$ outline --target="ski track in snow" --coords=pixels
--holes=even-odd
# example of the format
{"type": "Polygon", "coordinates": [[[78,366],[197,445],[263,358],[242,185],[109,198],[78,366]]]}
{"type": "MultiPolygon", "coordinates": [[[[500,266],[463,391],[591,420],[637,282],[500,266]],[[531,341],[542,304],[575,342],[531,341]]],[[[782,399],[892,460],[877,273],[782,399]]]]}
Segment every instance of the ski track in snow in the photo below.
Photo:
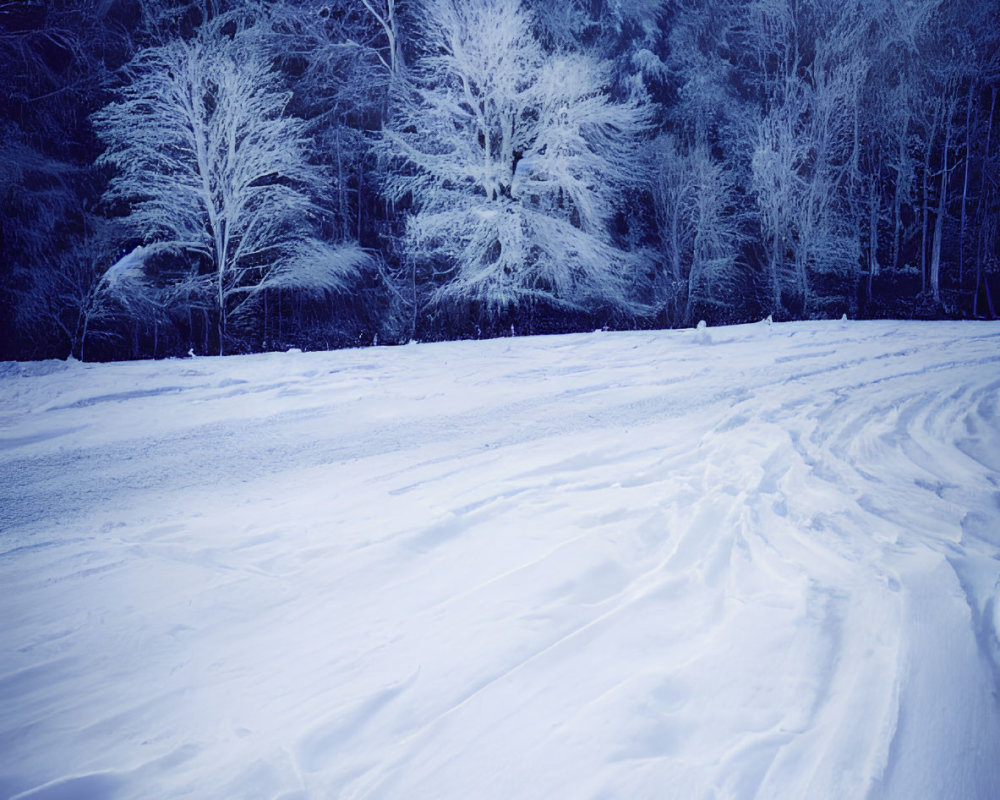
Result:
{"type": "Polygon", "coordinates": [[[998,798],[1000,783],[1000,326],[984,323],[812,322],[667,332],[603,333],[345,351],[98,365],[0,364],[0,797],[35,798],[507,798],[998,798]]]}

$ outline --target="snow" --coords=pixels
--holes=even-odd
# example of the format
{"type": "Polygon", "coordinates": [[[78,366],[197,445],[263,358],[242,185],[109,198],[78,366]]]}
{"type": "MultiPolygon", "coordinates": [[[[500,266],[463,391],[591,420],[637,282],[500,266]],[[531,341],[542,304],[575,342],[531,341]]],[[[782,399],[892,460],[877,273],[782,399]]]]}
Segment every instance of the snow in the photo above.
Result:
{"type": "Polygon", "coordinates": [[[659,332],[602,333],[355,350],[96,365],[58,362],[0,364],[0,795],[26,798],[359,797],[997,798],[1000,790],[1000,331],[996,324],[834,321],[659,332]]]}
{"type": "Polygon", "coordinates": [[[103,279],[110,288],[115,288],[124,283],[128,283],[136,280],[141,281],[145,278],[144,269],[145,262],[156,249],[151,246],[139,245],[123,256],[105,272],[103,279]]]}

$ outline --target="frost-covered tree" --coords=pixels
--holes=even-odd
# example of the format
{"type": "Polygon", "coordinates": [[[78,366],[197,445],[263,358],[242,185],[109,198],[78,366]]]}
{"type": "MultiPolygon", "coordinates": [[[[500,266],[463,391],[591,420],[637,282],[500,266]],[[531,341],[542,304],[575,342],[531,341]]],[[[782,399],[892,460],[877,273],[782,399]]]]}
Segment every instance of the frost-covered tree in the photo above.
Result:
{"type": "Polygon", "coordinates": [[[378,25],[384,38],[384,47],[377,51],[380,62],[391,75],[395,75],[401,67],[402,61],[402,43],[400,38],[398,4],[397,0],[360,0],[361,4],[378,25]]]}
{"type": "Polygon", "coordinates": [[[343,290],[368,260],[363,250],[352,244],[331,245],[314,236],[318,209],[313,199],[326,188],[325,173],[310,162],[305,123],[287,112],[289,97],[267,57],[259,29],[230,14],[207,20],[190,40],[179,39],[141,50],[126,67],[118,99],[93,116],[95,129],[107,148],[99,161],[115,170],[104,199],[109,208],[125,208],[124,230],[145,245],[146,263],[168,252],[183,266],[173,270],[176,280],[190,286],[194,275],[214,304],[221,353],[229,325],[249,313],[267,289],[286,289],[317,294],[343,290]]]}
{"type": "Polygon", "coordinates": [[[691,324],[708,310],[721,317],[736,299],[736,290],[740,281],[739,257],[742,240],[733,169],[713,157],[707,146],[699,145],[685,151],[672,134],[661,134],[654,143],[651,156],[652,186],[657,228],[666,265],[659,293],[668,310],[667,318],[673,324],[691,324]]]}
{"type": "Polygon", "coordinates": [[[4,257],[0,267],[0,286],[8,280],[15,284],[17,300],[9,305],[16,308],[21,334],[33,332],[40,320],[34,317],[33,310],[41,302],[45,302],[46,278],[41,273],[58,269],[59,245],[65,237],[65,231],[79,205],[78,184],[81,170],[66,161],[46,155],[33,147],[27,134],[17,125],[0,119],[0,243],[4,257]]]}
{"type": "Polygon", "coordinates": [[[641,181],[638,147],[649,126],[649,109],[639,99],[614,101],[607,90],[611,79],[607,65],[579,52],[546,52],[536,36],[536,24],[530,11],[518,0],[427,0],[420,10],[423,52],[412,68],[412,82],[400,91],[382,136],[381,151],[391,164],[384,190],[393,201],[413,203],[404,242],[409,259],[438,271],[434,300],[478,303],[493,314],[538,302],[566,308],[628,310],[636,307],[632,298],[644,257],[616,245],[609,228],[628,187],[641,181]]]}
{"type": "Polygon", "coordinates": [[[867,67],[862,54],[858,52],[865,21],[853,8],[776,0],[756,0],[748,10],[750,48],[761,66],[755,82],[763,94],[763,113],[752,135],[752,189],[757,201],[771,311],[779,313],[791,308],[793,313],[812,314],[830,301],[841,306],[852,297],[860,260],[860,219],[855,219],[851,200],[859,189],[859,95],[867,67]]]}
{"type": "Polygon", "coordinates": [[[371,155],[371,132],[381,130],[391,83],[403,65],[400,20],[402,0],[287,0],[272,5],[269,14],[275,33],[270,39],[272,58],[294,76],[294,112],[309,122],[317,158],[327,166],[331,180],[325,201],[338,237],[370,238],[377,187],[371,155]]]}
{"type": "Polygon", "coordinates": [[[109,63],[115,63],[123,46],[110,4],[96,0],[52,0],[48,2],[0,2],[0,358],[65,354],[71,344],[61,325],[54,325],[48,315],[34,313],[41,308],[54,309],[62,306],[59,270],[72,270],[75,257],[70,248],[84,225],[85,210],[92,205],[97,193],[86,117],[100,96],[109,63]]]}

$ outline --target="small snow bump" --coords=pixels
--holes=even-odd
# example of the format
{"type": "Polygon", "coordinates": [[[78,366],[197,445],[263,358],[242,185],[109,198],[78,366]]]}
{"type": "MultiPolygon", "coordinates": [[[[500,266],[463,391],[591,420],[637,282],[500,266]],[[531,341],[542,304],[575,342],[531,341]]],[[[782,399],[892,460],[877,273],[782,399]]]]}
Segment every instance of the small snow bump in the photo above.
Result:
{"type": "Polygon", "coordinates": [[[712,337],[707,330],[707,323],[703,320],[698,322],[695,332],[694,343],[701,345],[709,345],[713,343],[712,337]]]}

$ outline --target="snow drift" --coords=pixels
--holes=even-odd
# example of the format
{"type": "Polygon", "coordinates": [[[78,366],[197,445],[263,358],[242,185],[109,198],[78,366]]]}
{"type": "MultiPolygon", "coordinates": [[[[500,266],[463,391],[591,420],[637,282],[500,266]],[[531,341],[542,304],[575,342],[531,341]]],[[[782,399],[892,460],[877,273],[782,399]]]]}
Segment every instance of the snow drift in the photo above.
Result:
{"type": "Polygon", "coordinates": [[[1000,326],[969,323],[830,322],[451,343],[349,351],[98,365],[54,362],[0,365],[0,797],[315,797],[996,798],[1000,792],[1000,326]]]}

